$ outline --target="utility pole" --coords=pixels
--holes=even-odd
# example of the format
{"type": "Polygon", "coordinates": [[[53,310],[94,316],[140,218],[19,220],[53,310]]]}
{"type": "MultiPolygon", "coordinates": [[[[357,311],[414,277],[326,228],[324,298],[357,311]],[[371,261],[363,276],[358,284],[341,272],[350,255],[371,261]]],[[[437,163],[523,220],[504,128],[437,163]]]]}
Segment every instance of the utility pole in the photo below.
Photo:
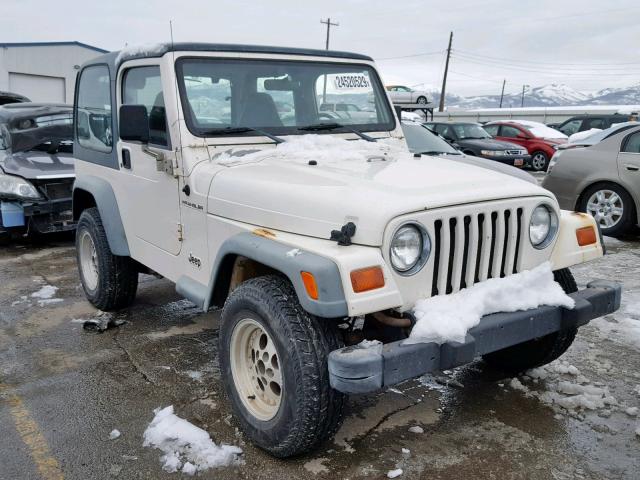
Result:
{"type": "Polygon", "coordinates": [[[523,85],[521,101],[521,109],[524,105],[524,101],[525,89],[529,87],[529,85],[523,85]]]}
{"type": "Polygon", "coordinates": [[[445,103],[446,84],[449,64],[451,52],[453,32],[450,32],[449,43],[448,42],[447,54],[444,73],[443,78],[441,93],[439,105],[439,112],[443,112],[445,103]]]}
{"type": "MultiPolygon", "coordinates": [[[[330,30],[331,26],[339,26],[338,22],[332,23],[330,17],[326,21],[321,19],[319,23],[326,24],[326,40],[325,49],[329,51],[330,35],[330,30]]],[[[326,92],[327,80],[327,76],[325,73],[324,77],[323,88],[323,103],[326,103],[326,92]]]]}
{"type": "Polygon", "coordinates": [[[503,82],[501,95],[500,99],[500,103],[499,108],[502,108],[503,103],[504,93],[506,81],[506,79],[504,79],[503,82]]]}

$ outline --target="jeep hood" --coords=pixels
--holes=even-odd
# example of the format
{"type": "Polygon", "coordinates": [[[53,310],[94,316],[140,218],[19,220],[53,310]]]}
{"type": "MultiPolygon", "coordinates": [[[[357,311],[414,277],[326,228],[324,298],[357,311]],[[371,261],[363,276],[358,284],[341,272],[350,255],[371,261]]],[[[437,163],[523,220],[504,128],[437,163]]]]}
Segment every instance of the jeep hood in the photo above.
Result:
{"type": "Polygon", "coordinates": [[[208,213],[268,228],[327,239],[332,231],[352,220],[357,228],[353,243],[375,246],[381,245],[386,224],[395,217],[414,212],[467,203],[517,197],[552,196],[549,192],[529,182],[473,165],[465,165],[447,158],[426,156],[414,157],[404,146],[358,141],[349,142],[334,138],[321,145],[289,145],[292,141],[260,151],[228,151],[213,159],[226,167],[214,177],[209,192],[208,213]]]}

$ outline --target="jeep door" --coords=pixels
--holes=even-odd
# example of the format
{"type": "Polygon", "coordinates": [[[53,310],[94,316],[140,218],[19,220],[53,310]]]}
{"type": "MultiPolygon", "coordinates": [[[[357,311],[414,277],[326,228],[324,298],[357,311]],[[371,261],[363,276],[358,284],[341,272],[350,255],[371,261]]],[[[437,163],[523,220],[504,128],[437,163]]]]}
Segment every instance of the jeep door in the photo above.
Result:
{"type": "Polygon", "coordinates": [[[118,78],[119,105],[144,105],[147,111],[149,127],[149,143],[119,140],[118,153],[121,165],[122,181],[126,183],[127,199],[124,208],[128,209],[133,220],[131,227],[137,238],[174,255],[180,253],[181,243],[179,197],[179,187],[177,178],[163,170],[162,165],[157,159],[161,157],[174,164],[176,160],[172,145],[167,122],[160,66],[147,60],[132,62],[131,66],[119,71],[118,78]]]}

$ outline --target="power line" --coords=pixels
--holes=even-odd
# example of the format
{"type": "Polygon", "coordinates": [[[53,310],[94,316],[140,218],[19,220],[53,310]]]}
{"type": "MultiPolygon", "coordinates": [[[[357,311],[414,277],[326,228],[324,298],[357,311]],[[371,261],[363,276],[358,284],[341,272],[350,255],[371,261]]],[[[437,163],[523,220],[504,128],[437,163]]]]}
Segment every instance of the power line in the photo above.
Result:
{"type": "Polygon", "coordinates": [[[439,50],[441,51],[429,52],[419,53],[407,55],[391,57],[376,58],[376,61],[381,61],[390,60],[401,59],[418,57],[425,56],[437,55],[441,54],[445,51],[443,50],[439,50]]]}
{"type": "Polygon", "coordinates": [[[463,49],[456,48],[453,52],[468,56],[481,58],[503,62],[529,64],[544,65],[567,66],[617,66],[640,65],[640,62],[603,63],[577,63],[555,62],[548,62],[528,60],[512,59],[501,57],[496,57],[478,53],[463,49]]]}
{"type": "Polygon", "coordinates": [[[576,71],[565,71],[561,69],[556,69],[544,70],[512,65],[505,65],[482,61],[457,55],[452,56],[462,62],[468,62],[473,64],[496,68],[503,70],[510,70],[522,72],[530,72],[548,76],[576,77],[618,76],[627,76],[631,75],[636,76],[640,74],[640,71],[630,71],[612,72],[609,70],[605,72],[599,71],[584,72],[576,71]]]}

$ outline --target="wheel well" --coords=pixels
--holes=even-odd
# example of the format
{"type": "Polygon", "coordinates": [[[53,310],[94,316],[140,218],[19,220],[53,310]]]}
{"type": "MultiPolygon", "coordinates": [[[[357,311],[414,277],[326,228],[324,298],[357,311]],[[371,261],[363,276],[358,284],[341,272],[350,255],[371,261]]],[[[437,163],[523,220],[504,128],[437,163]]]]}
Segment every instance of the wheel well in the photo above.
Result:
{"type": "Polygon", "coordinates": [[[625,192],[632,201],[631,203],[632,213],[632,218],[636,218],[637,213],[637,209],[634,198],[626,188],[620,184],[612,181],[597,181],[586,186],[582,191],[578,197],[574,209],[578,211],[583,199],[585,198],[586,192],[590,189],[594,187],[600,186],[613,185],[619,188],[625,192]]]}
{"type": "Polygon", "coordinates": [[[83,210],[93,207],[97,206],[96,202],[92,194],[85,190],[79,189],[75,189],[73,192],[73,219],[77,221],[79,218],[83,210]]]}
{"type": "Polygon", "coordinates": [[[229,254],[224,257],[219,265],[212,294],[211,305],[222,306],[230,293],[239,285],[243,282],[249,279],[271,274],[278,274],[279,272],[271,267],[259,262],[241,255],[229,254]]]}

